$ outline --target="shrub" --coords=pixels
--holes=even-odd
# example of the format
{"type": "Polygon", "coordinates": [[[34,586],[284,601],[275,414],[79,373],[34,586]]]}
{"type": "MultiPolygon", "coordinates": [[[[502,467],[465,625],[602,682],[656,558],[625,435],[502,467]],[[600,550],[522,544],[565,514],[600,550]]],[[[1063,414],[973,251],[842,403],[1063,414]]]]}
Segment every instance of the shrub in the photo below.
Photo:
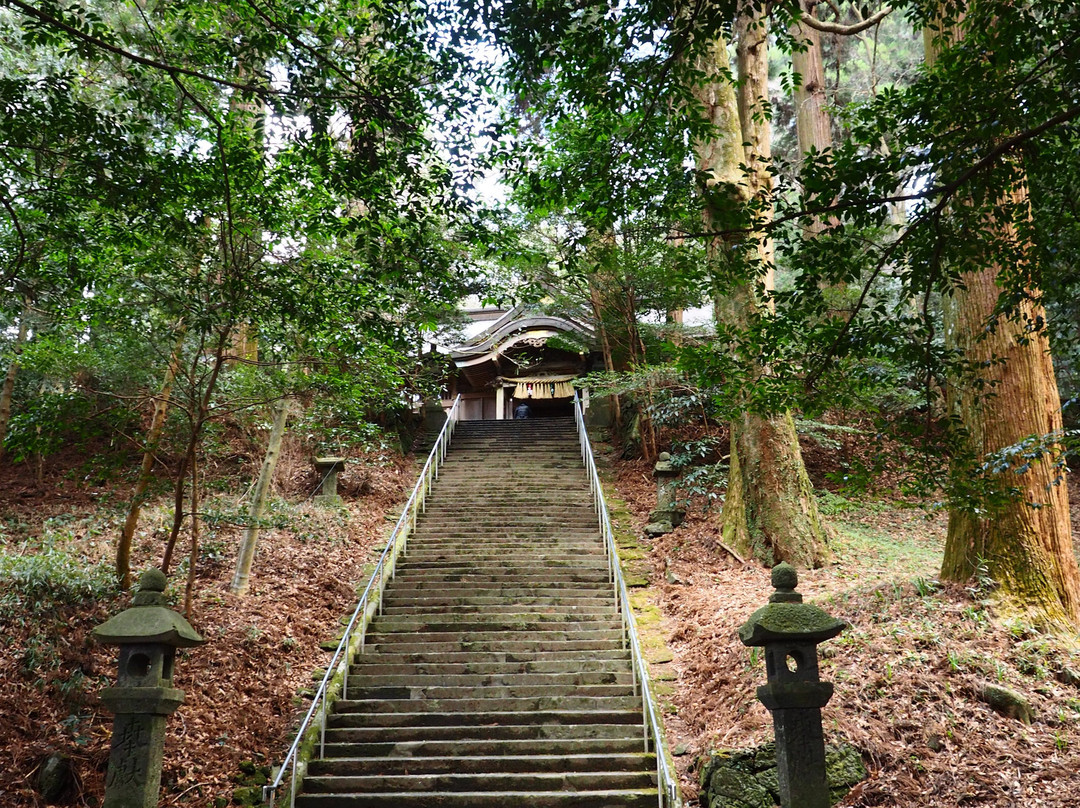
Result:
{"type": "Polygon", "coordinates": [[[117,593],[117,583],[111,566],[103,563],[91,564],[87,560],[58,549],[50,547],[33,553],[11,554],[0,551],[0,616],[49,610],[62,605],[77,604],[89,599],[105,599],[117,593]]]}

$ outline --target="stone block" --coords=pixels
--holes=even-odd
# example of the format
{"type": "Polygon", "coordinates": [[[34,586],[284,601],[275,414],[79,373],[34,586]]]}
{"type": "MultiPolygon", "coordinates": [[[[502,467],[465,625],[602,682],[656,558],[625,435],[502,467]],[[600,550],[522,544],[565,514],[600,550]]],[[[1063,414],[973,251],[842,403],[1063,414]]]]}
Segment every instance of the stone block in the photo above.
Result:
{"type": "Polygon", "coordinates": [[[1021,693],[1002,686],[990,683],[983,683],[978,692],[978,697],[994,709],[998,713],[1018,720],[1025,724],[1031,725],[1035,717],[1034,711],[1026,697],[1021,693]]]}
{"type": "MultiPolygon", "coordinates": [[[[742,750],[724,750],[710,754],[701,766],[700,786],[702,790],[701,803],[709,808],[773,808],[781,802],[776,759],[776,744],[771,742],[754,748],[742,750]]],[[[831,804],[836,804],[857,784],[867,778],[868,774],[858,749],[848,743],[826,747],[826,772],[831,804]]]]}

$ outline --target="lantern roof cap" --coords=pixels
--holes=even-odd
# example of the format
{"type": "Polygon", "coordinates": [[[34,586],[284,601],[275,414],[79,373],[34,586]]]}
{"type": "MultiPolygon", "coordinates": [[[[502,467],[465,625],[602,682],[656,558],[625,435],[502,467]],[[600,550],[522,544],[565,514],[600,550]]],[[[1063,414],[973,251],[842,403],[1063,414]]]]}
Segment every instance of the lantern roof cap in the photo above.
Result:
{"type": "Polygon", "coordinates": [[[757,610],[738,630],[739,639],[747,646],[761,646],[768,643],[790,641],[818,643],[836,636],[848,626],[845,622],[834,618],[818,607],[802,602],[802,595],[796,591],[798,580],[795,568],[785,563],[781,563],[772,569],[772,583],[776,590],[767,605],[757,610]]]}
{"type": "Polygon", "coordinates": [[[132,599],[132,606],[116,615],[94,629],[92,633],[98,641],[109,644],[125,645],[139,643],[162,644],[178,648],[195,647],[205,642],[184,617],[166,606],[164,591],[167,577],[158,569],[149,569],[140,576],[139,585],[132,599]]]}

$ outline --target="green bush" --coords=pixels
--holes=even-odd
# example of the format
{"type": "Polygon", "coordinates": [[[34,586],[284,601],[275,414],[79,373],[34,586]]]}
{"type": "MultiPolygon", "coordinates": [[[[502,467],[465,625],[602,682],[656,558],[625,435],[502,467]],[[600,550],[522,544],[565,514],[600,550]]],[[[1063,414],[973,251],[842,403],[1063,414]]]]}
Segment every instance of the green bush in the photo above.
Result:
{"type": "Polygon", "coordinates": [[[89,599],[101,600],[112,596],[117,592],[117,584],[111,566],[101,563],[91,564],[87,560],[55,548],[49,547],[33,553],[16,554],[0,553],[0,616],[48,610],[61,605],[77,604],[89,599]]]}

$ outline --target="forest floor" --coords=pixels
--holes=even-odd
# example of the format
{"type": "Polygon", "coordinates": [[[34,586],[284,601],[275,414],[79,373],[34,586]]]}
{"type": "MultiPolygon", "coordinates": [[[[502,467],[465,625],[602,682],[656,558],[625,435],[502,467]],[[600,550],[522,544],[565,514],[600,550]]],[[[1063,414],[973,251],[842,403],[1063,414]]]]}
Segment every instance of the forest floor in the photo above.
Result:
{"type": "MultiPolygon", "coordinates": [[[[800,575],[800,591],[851,627],[822,648],[822,677],[835,683],[836,693],[824,711],[827,741],[846,740],[862,750],[871,777],[844,800],[845,806],[1075,806],[1080,788],[1080,691],[1067,672],[1080,672],[1080,655],[1060,642],[997,619],[984,591],[937,584],[945,518],[889,500],[853,502],[823,491],[820,502],[832,531],[834,563],[800,575]],[[1001,683],[1028,696],[1037,713],[1031,726],[997,714],[975,697],[983,682],[1001,683]]],[[[210,642],[178,658],[176,685],[186,691],[186,703],[168,723],[161,806],[226,806],[238,787],[258,786],[267,767],[283,756],[315,671],[330,659],[320,644],[335,638],[339,618],[352,610],[368,564],[392,527],[387,515],[399,507],[412,481],[412,465],[389,451],[354,456],[339,483],[345,504],[327,509],[309,501],[316,479],[298,446],[283,453],[269,527],[262,534],[250,594],[243,599],[227,594],[246,490],[258,460],[235,452],[204,469],[211,491],[205,506],[207,529],[198,561],[194,627],[210,642]]],[[[29,464],[0,465],[0,596],[0,804],[6,808],[41,808],[35,784],[41,762],[54,750],[70,756],[77,778],[65,804],[97,806],[102,792],[111,717],[100,710],[98,693],[115,675],[115,650],[90,642],[89,631],[129,603],[110,584],[112,553],[132,481],[93,458],[61,455],[47,462],[42,486],[29,464]]],[[[765,668],[736,638],[735,630],[771,593],[768,570],[736,561],[718,544],[717,513],[692,512],[683,527],[645,548],[651,568],[646,593],[659,607],[661,633],[670,647],[665,720],[688,802],[695,805],[699,757],[710,749],[751,747],[772,738],[771,718],[753,695],[765,668]]],[[[638,533],[656,496],[649,468],[638,460],[612,463],[615,483],[638,533]]],[[[169,493],[160,489],[144,511],[133,562],[135,570],[158,564],[171,510],[169,493]]],[[[1074,535],[1080,534],[1080,475],[1070,476],[1074,535]]],[[[186,558],[171,574],[170,592],[182,603],[186,558]]]]}
{"type": "MultiPolygon", "coordinates": [[[[337,637],[340,616],[351,614],[375,551],[380,551],[393,526],[386,516],[402,503],[413,480],[412,464],[390,451],[353,457],[339,479],[340,507],[326,507],[310,501],[318,479],[298,447],[287,444],[278,466],[276,496],[267,515],[274,527],[262,530],[248,596],[241,598],[228,594],[241,529],[230,522],[243,520],[246,487],[257,474],[258,458],[234,456],[204,470],[210,491],[203,508],[207,520],[198,563],[193,626],[209,642],[178,654],[175,684],[187,693],[185,703],[168,722],[160,806],[226,806],[239,787],[257,787],[288,747],[301,710],[309,703],[297,694],[314,686],[313,671],[325,666],[332,655],[319,645],[337,637]]],[[[97,806],[101,801],[112,717],[101,710],[97,692],[115,677],[116,649],[91,642],[89,631],[130,603],[111,586],[112,554],[131,488],[130,479],[98,479],[82,458],[61,456],[48,461],[44,487],[37,484],[33,470],[15,465],[0,466],[0,579],[11,587],[0,591],[0,807],[17,808],[46,805],[35,787],[40,764],[54,751],[70,756],[77,780],[59,804],[97,806]]],[[[171,497],[162,490],[145,507],[133,554],[134,571],[158,565],[171,517],[171,497]]],[[[170,575],[169,593],[181,604],[188,560],[184,557],[170,575]]],[[[178,555],[185,556],[186,536],[181,538],[178,555]]]]}
{"type": "MultiPolygon", "coordinates": [[[[1080,653],[1075,643],[1037,633],[1024,625],[998,618],[986,590],[938,583],[947,517],[891,500],[852,502],[819,488],[819,504],[832,533],[833,562],[821,569],[798,573],[803,597],[850,625],[839,637],[820,646],[822,679],[835,683],[835,694],[823,713],[826,743],[851,743],[861,751],[871,775],[840,804],[905,808],[975,806],[1075,808],[1080,802],[1080,653]],[[1026,696],[1035,711],[1031,725],[998,714],[976,697],[985,683],[1001,684],[1026,696]]],[[[651,544],[652,594],[658,604],[671,653],[674,684],[665,694],[665,725],[688,802],[696,803],[699,767],[708,751],[751,748],[772,739],[772,718],[754,695],[766,675],[760,655],[740,644],[735,631],[772,593],[769,571],[754,563],[742,564],[719,546],[719,513],[691,512],[683,526],[651,544]]],[[[615,485],[640,529],[655,501],[655,487],[644,462],[617,463],[615,485]]],[[[1080,474],[1069,477],[1074,541],[1080,545],[1080,474]]]]}

